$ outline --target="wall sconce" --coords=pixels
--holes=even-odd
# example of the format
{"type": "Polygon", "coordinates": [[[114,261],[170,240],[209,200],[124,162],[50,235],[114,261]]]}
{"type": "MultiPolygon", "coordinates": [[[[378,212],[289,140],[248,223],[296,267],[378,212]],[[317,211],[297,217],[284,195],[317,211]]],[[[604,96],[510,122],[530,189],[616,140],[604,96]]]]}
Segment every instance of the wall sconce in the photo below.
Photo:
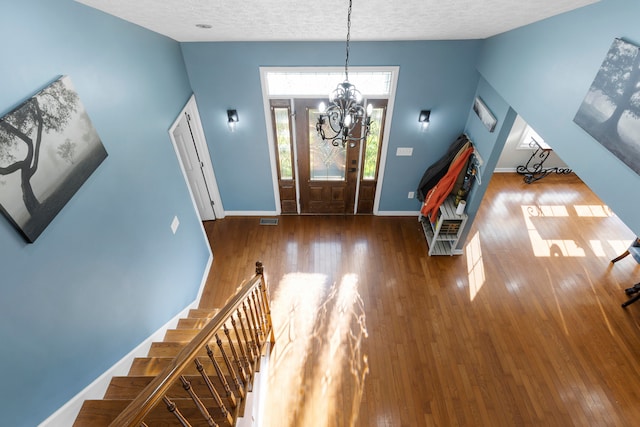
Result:
{"type": "Polygon", "coordinates": [[[236,127],[239,120],[237,110],[233,109],[234,110],[227,110],[228,124],[228,126],[231,132],[234,132],[236,127]]]}
{"type": "Polygon", "coordinates": [[[419,115],[419,120],[418,120],[420,124],[421,130],[424,131],[428,128],[430,121],[430,117],[431,111],[429,110],[422,110],[419,115]]]}

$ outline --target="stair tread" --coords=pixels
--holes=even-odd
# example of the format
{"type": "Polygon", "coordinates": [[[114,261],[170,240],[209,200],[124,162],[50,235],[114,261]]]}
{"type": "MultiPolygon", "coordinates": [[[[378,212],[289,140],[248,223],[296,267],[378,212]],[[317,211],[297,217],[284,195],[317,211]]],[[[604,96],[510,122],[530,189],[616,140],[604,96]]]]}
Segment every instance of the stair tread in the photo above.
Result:
{"type": "MultiPolygon", "coordinates": [[[[128,406],[131,400],[121,399],[106,399],[102,400],[86,400],[83,405],[72,427],[108,427],[111,422],[128,406]]],[[[180,411],[189,421],[192,427],[208,426],[208,425],[191,399],[170,398],[176,404],[180,411]]],[[[176,425],[177,421],[174,415],[167,410],[165,404],[161,402],[145,417],[145,422],[151,426],[163,426],[176,425]]],[[[213,399],[206,398],[201,400],[216,423],[223,425],[227,425],[221,411],[217,408],[213,399]]]]}
{"type": "Polygon", "coordinates": [[[178,321],[177,329],[201,329],[212,319],[208,318],[183,318],[178,321]]]}
{"type": "MultiPolygon", "coordinates": [[[[113,377],[102,400],[85,400],[73,427],[107,427],[154,378],[168,366],[172,364],[179,353],[208,323],[221,310],[215,309],[198,308],[189,310],[188,317],[179,320],[176,329],[166,330],[165,341],[152,343],[147,357],[134,358],[128,376],[119,376],[113,377]]],[[[192,364],[186,368],[183,374],[190,383],[192,388],[205,404],[216,423],[222,426],[228,425],[210,392],[205,381],[197,370],[196,365],[192,364]]],[[[208,426],[179,380],[169,388],[167,395],[174,401],[193,427],[208,426]]],[[[233,410],[231,402],[227,397],[221,380],[216,376],[216,371],[204,348],[197,355],[214,387],[229,410],[233,410]]],[[[166,405],[161,402],[148,415],[145,420],[151,426],[164,426],[177,425],[177,418],[166,409],[166,405]]],[[[233,392],[237,397],[238,393],[214,337],[210,342],[210,347],[214,351],[215,357],[233,392]]],[[[234,370],[238,371],[225,333],[221,330],[217,334],[222,340],[224,349],[232,364],[234,370]]],[[[238,355],[242,354],[239,344],[235,341],[236,335],[231,324],[228,325],[238,355]]],[[[237,325],[243,348],[248,351],[241,327],[237,325]]],[[[250,339],[254,337],[252,328],[244,331],[250,339]]],[[[240,406],[240,414],[244,405],[243,401],[240,406]]]]}
{"type": "MultiPolygon", "coordinates": [[[[135,376],[155,376],[162,372],[165,368],[173,363],[174,358],[170,357],[147,357],[143,358],[135,358],[133,361],[130,369],[128,375],[135,376]]],[[[205,371],[210,376],[214,375],[216,371],[213,365],[208,357],[198,357],[198,359],[204,367],[205,371]]],[[[191,375],[195,376],[200,374],[194,364],[186,367],[182,375],[191,375]]],[[[215,357],[223,372],[228,373],[223,357],[215,357]]],[[[232,360],[233,369],[236,370],[236,365],[232,360]]]]}
{"type": "MultiPolygon", "coordinates": [[[[105,394],[103,399],[133,399],[156,377],[148,376],[117,376],[113,377],[105,394]]],[[[199,397],[212,397],[208,388],[203,378],[200,375],[196,376],[190,375],[185,377],[190,383],[193,389],[199,397]]],[[[229,408],[232,406],[226,399],[226,394],[222,382],[215,376],[210,375],[209,378],[214,388],[229,408]]],[[[170,388],[167,394],[173,398],[189,398],[188,394],[184,389],[180,381],[170,388]]],[[[232,384],[232,380],[227,377],[228,384],[232,384]]]]}
{"type": "MultiPolygon", "coordinates": [[[[203,329],[193,329],[182,328],[178,329],[168,329],[165,334],[164,339],[165,342],[190,342],[203,329]]],[[[219,338],[223,341],[223,343],[228,341],[226,335],[223,331],[219,331],[218,334],[219,338]]],[[[248,339],[254,336],[253,330],[245,330],[248,339]]],[[[230,330],[230,335],[235,342],[237,337],[234,330],[230,330]]],[[[241,330],[239,328],[238,332],[243,343],[244,341],[244,336],[241,330]]],[[[216,343],[215,335],[210,341],[210,343],[216,343]]]]}
{"type": "MultiPolygon", "coordinates": [[[[157,342],[152,344],[148,353],[148,357],[176,357],[180,351],[184,348],[187,342],[157,342]]],[[[229,345],[225,338],[223,342],[223,347],[228,356],[231,357],[232,353],[229,345]]],[[[218,345],[214,342],[210,343],[210,347],[214,353],[214,354],[219,355],[220,353],[218,345]]],[[[206,348],[202,348],[197,354],[198,356],[203,357],[207,356],[206,348]]],[[[238,353],[241,354],[241,350],[239,346],[234,343],[235,348],[238,353]]],[[[249,349],[244,345],[245,353],[249,349]]]]}
{"type": "Polygon", "coordinates": [[[207,318],[209,319],[215,316],[215,315],[221,310],[217,309],[195,308],[197,309],[190,309],[188,314],[188,318],[207,318]]]}
{"type": "MultiPolygon", "coordinates": [[[[165,334],[164,341],[177,342],[190,342],[202,329],[168,329],[165,334]]],[[[213,338],[209,342],[216,343],[215,337],[211,337],[213,338]]],[[[222,338],[219,333],[220,338],[222,338]]],[[[224,333],[221,334],[224,336],[224,333]]]]}

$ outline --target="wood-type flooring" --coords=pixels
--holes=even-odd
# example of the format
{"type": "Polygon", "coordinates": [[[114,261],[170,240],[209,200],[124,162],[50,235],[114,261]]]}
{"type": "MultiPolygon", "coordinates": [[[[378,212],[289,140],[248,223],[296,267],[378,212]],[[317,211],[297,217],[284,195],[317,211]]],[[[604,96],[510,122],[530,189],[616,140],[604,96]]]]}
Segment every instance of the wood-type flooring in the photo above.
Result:
{"type": "Polygon", "coordinates": [[[428,257],[426,241],[416,217],[342,216],[280,216],[278,226],[259,225],[259,218],[231,217],[204,224],[214,252],[214,261],[200,305],[204,308],[221,307],[242,280],[252,275],[255,260],[263,261],[271,293],[276,343],[271,356],[265,423],[268,427],[529,426],[638,426],[640,422],[640,303],[621,309],[625,289],[640,280],[640,268],[630,256],[612,266],[608,261],[623,251],[635,236],[576,176],[551,176],[528,186],[517,174],[497,174],[491,179],[461,256],[428,257]]]}

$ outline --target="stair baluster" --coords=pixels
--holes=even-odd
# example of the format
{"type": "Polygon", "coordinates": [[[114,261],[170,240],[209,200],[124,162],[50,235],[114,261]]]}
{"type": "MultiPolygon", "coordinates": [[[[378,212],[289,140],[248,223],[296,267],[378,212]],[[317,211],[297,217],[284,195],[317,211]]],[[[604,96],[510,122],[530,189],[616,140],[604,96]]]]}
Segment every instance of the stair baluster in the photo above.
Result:
{"type": "Polygon", "coordinates": [[[216,341],[228,371],[240,396],[243,398],[245,397],[245,392],[244,388],[239,379],[232,364],[223,347],[223,344],[217,333],[215,335],[216,341]]]}
{"type": "Polygon", "coordinates": [[[227,327],[225,323],[223,326],[223,330],[228,340],[229,346],[231,350],[232,355],[237,368],[237,372],[242,382],[246,389],[249,389],[248,385],[249,385],[248,379],[244,370],[242,361],[239,357],[232,339],[230,334],[230,330],[227,327]]]}
{"type": "MultiPolygon", "coordinates": [[[[264,276],[262,276],[260,281],[259,288],[261,292],[263,301],[265,308],[266,317],[267,325],[267,330],[271,331],[269,339],[271,343],[275,343],[275,334],[273,330],[273,326],[272,321],[270,305],[270,297],[269,290],[264,279],[264,276]]],[[[262,264],[260,264],[260,268],[255,270],[263,272],[262,264]]]]}
{"type": "Polygon", "coordinates": [[[258,317],[254,306],[252,303],[250,295],[247,298],[247,305],[249,309],[253,323],[254,329],[254,333],[256,337],[256,344],[259,353],[262,349],[262,331],[260,325],[258,321],[258,317]]]}
{"type": "Polygon", "coordinates": [[[209,357],[212,362],[215,369],[218,377],[223,385],[224,391],[225,389],[226,396],[230,403],[233,408],[237,408],[237,401],[235,395],[232,390],[219,364],[215,359],[214,354],[209,345],[206,345],[206,350],[209,357]]]}
{"type": "Polygon", "coordinates": [[[198,409],[206,421],[209,427],[219,427],[217,423],[213,419],[205,406],[195,392],[191,386],[191,384],[184,376],[180,376],[180,379],[183,385],[183,387],[187,392],[198,409]]]}
{"type": "Polygon", "coordinates": [[[255,289],[251,294],[251,298],[256,309],[256,315],[259,321],[259,324],[261,332],[261,336],[263,336],[264,337],[266,332],[265,321],[262,311],[261,307],[256,296],[257,293],[255,289]]]}
{"type": "Polygon", "coordinates": [[[205,383],[211,394],[229,425],[233,425],[233,419],[232,415],[223,402],[221,397],[215,388],[205,370],[203,366],[198,359],[195,359],[196,368],[201,375],[205,383]]]}
{"type": "Polygon", "coordinates": [[[256,354],[260,354],[259,338],[259,334],[258,329],[256,326],[254,316],[253,318],[253,313],[250,309],[250,304],[248,309],[244,301],[243,301],[242,305],[245,315],[247,319],[247,323],[249,323],[249,328],[253,330],[253,334],[254,340],[253,344],[256,354]]]}
{"type": "Polygon", "coordinates": [[[249,377],[253,377],[253,370],[248,357],[241,337],[238,331],[237,324],[236,320],[231,316],[231,322],[236,338],[240,352],[242,364],[249,377]]]}
{"type": "Polygon", "coordinates": [[[167,407],[168,411],[172,413],[177,419],[183,427],[191,427],[191,426],[187,420],[182,414],[179,410],[174,402],[170,400],[167,396],[164,396],[163,399],[167,407]]]}
{"type": "Polygon", "coordinates": [[[253,342],[249,340],[247,334],[240,309],[238,307],[237,313],[238,321],[240,325],[246,348],[247,348],[249,359],[249,364],[253,364],[258,356],[254,353],[254,349],[252,344],[253,342]]]}

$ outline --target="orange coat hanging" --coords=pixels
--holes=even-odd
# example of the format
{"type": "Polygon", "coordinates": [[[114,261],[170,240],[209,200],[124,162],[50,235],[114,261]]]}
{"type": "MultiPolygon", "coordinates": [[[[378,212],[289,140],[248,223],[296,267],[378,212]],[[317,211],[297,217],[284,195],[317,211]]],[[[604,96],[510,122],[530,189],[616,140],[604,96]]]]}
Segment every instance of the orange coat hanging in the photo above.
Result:
{"type": "Polygon", "coordinates": [[[431,222],[435,222],[439,208],[444,201],[451,192],[460,173],[466,164],[468,159],[475,149],[470,144],[461,154],[457,156],[451,164],[447,172],[441,180],[428,192],[421,210],[422,215],[429,218],[431,222]]]}

